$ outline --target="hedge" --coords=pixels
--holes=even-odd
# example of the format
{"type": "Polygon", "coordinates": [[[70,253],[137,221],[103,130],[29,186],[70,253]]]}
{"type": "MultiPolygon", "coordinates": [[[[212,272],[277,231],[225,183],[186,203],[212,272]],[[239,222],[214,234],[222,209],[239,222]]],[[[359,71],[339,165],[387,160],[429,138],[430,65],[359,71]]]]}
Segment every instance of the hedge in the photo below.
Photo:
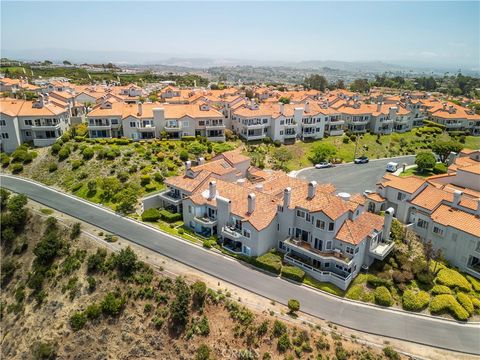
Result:
{"type": "Polygon", "coordinates": [[[194,136],[182,136],[182,140],[185,141],[195,141],[196,139],[196,137],[194,136]]]}
{"type": "Polygon", "coordinates": [[[402,305],[405,310],[414,311],[420,311],[427,307],[430,300],[430,296],[427,292],[423,291],[416,292],[412,290],[406,290],[403,295],[402,300],[402,305]]]}
{"type": "Polygon", "coordinates": [[[390,286],[390,284],[389,280],[383,279],[374,275],[370,274],[369,274],[367,278],[367,284],[372,287],[375,288],[382,286],[386,287],[390,286]]]}
{"type": "Polygon", "coordinates": [[[436,282],[439,284],[445,285],[451,288],[457,288],[462,291],[468,292],[472,290],[472,286],[468,280],[462,275],[458,272],[452,269],[444,268],[438,272],[437,279],[436,277],[436,282]]]}
{"type": "Polygon", "coordinates": [[[174,223],[172,222],[180,221],[182,218],[182,214],[178,213],[173,213],[165,209],[163,209],[159,211],[162,220],[163,220],[169,223],[174,223]]]}
{"type": "Polygon", "coordinates": [[[256,266],[263,269],[276,274],[280,274],[280,273],[282,266],[282,261],[280,256],[272,252],[269,252],[265,254],[256,258],[254,264],[256,266]]]}
{"type": "Polygon", "coordinates": [[[477,298],[473,296],[471,296],[470,299],[474,308],[479,309],[480,309],[480,300],[477,298]]]}
{"type": "Polygon", "coordinates": [[[433,127],[436,127],[442,129],[443,131],[446,127],[445,125],[434,122],[435,121],[428,120],[424,119],[426,120],[423,120],[423,124],[426,125],[433,127]]]}
{"type": "Polygon", "coordinates": [[[441,294],[443,295],[438,295],[434,297],[430,303],[430,307],[429,308],[431,313],[439,313],[448,312],[454,317],[459,320],[467,320],[469,316],[468,312],[459,304],[453,295],[445,294],[441,294]]]}
{"type": "Polygon", "coordinates": [[[15,174],[19,173],[23,171],[23,166],[20,164],[14,164],[12,165],[11,166],[11,171],[14,175],[15,174]]]}
{"type": "Polygon", "coordinates": [[[445,294],[452,294],[452,292],[450,288],[444,285],[436,285],[431,289],[432,294],[436,295],[445,294]]]}
{"type": "Polygon", "coordinates": [[[472,315],[474,311],[474,307],[472,302],[470,298],[467,294],[460,292],[457,295],[457,300],[469,314],[470,315],[472,315]]]}
{"type": "Polygon", "coordinates": [[[437,163],[434,167],[432,171],[435,174],[443,174],[447,173],[447,166],[445,164],[441,163],[437,163]]]}
{"type": "Polygon", "coordinates": [[[301,283],[303,280],[305,276],[305,272],[301,269],[295,266],[282,266],[281,276],[301,283]]]}
{"type": "Polygon", "coordinates": [[[380,286],[375,289],[374,294],[374,299],[376,304],[383,306],[391,306],[393,303],[393,299],[387,287],[383,286],[380,286]]]}
{"type": "Polygon", "coordinates": [[[480,292],[480,282],[479,280],[475,278],[470,275],[466,275],[466,277],[470,282],[471,283],[473,288],[476,292],[480,292]]]}
{"type": "Polygon", "coordinates": [[[160,219],[161,217],[160,211],[155,208],[151,208],[144,211],[141,216],[143,221],[152,222],[154,222],[160,219]]]}

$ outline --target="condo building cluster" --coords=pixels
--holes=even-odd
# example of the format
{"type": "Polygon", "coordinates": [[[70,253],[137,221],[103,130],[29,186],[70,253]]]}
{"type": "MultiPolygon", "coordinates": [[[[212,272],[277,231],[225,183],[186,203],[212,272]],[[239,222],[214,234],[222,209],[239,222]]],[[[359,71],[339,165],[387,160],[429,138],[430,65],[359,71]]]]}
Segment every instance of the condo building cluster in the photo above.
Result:
{"type": "Polygon", "coordinates": [[[388,208],[383,216],[368,212],[363,195],[342,193],[335,195],[335,187],[330,184],[319,184],[291,177],[280,171],[266,171],[250,166],[250,158],[234,150],[218,155],[208,162],[201,158],[194,164],[187,160],[184,174],[166,179],[167,190],[143,199],[143,209],[165,208],[182,214],[184,223],[196,233],[206,238],[215,235],[221,245],[230,251],[248,256],[259,256],[274,248],[285,253],[285,262],[299,267],[319,281],[330,282],[345,290],[362,268],[367,269],[375,259],[382,260],[392,251],[394,244],[389,237],[394,210],[388,208]]]}
{"type": "Polygon", "coordinates": [[[32,142],[36,146],[51,145],[72,124],[84,122],[88,124],[88,131],[91,138],[126,137],[135,140],[141,140],[166,137],[174,140],[187,136],[202,136],[212,141],[225,141],[225,131],[231,131],[247,141],[269,138],[274,141],[287,142],[341,135],[345,132],[387,134],[394,132],[405,132],[422,125],[426,119],[442,124],[449,131],[465,131],[473,135],[480,135],[480,115],[475,114],[474,108],[442,100],[427,93],[413,92],[396,95],[389,95],[376,90],[364,95],[343,90],[321,92],[314,90],[279,91],[266,87],[252,87],[253,98],[247,98],[245,88],[232,87],[221,90],[192,88],[182,89],[171,85],[161,88],[155,86],[148,89],[132,84],[124,86],[108,85],[77,85],[64,80],[53,80],[34,85],[22,80],[3,78],[0,82],[0,91],[10,94],[24,90],[38,93],[38,100],[30,101],[8,97],[1,100],[0,106],[1,148],[9,153],[24,142],[32,142]],[[150,101],[152,92],[156,101],[150,101]]]}

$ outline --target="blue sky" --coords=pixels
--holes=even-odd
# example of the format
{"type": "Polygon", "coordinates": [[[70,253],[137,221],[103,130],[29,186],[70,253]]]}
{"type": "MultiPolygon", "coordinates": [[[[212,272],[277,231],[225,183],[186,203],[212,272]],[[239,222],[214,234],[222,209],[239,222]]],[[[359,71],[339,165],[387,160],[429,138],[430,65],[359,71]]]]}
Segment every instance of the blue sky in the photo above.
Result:
{"type": "Polygon", "coordinates": [[[480,27],[480,11],[479,2],[275,2],[111,2],[11,2],[1,1],[1,48],[10,50],[48,48],[62,48],[75,50],[151,52],[184,57],[213,57],[247,59],[299,61],[306,60],[335,60],[352,61],[375,60],[409,63],[425,63],[479,67],[480,27]]]}

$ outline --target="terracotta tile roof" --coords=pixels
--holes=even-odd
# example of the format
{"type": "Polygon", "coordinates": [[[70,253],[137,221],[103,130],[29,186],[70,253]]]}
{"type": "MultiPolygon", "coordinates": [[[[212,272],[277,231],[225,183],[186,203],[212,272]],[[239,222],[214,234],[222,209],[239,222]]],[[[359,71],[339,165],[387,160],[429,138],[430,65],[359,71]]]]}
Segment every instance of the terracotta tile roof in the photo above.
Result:
{"type": "Polygon", "coordinates": [[[5,98],[0,100],[0,112],[4,114],[12,117],[17,116],[56,116],[61,114],[66,113],[66,109],[62,107],[56,105],[52,103],[46,103],[43,107],[39,108],[33,106],[34,102],[32,101],[5,98]]]}
{"type": "Polygon", "coordinates": [[[452,227],[480,238],[480,218],[474,215],[458,209],[455,209],[447,205],[440,205],[431,215],[432,220],[439,224],[446,226],[452,227]]]}
{"type": "Polygon", "coordinates": [[[384,218],[382,216],[378,215],[368,212],[364,212],[353,220],[347,219],[342,226],[336,235],[336,239],[345,242],[355,245],[357,245],[364,239],[368,236],[372,234],[375,230],[378,232],[382,230],[384,222],[384,218]]]}
{"type": "Polygon", "coordinates": [[[380,182],[385,187],[391,187],[404,192],[412,194],[422,187],[426,182],[424,179],[415,176],[401,177],[393,175],[388,174],[384,176],[384,181],[380,182]]]}
{"type": "Polygon", "coordinates": [[[382,196],[377,193],[371,193],[366,195],[366,197],[370,200],[377,202],[384,202],[386,199],[382,197],[382,196]]]}
{"type": "Polygon", "coordinates": [[[229,163],[223,159],[219,159],[212,161],[206,162],[203,164],[192,167],[191,170],[196,173],[202,171],[207,171],[211,173],[216,174],[221,176],[229,173],[236,172],[238,170],[229,163]]]}
{"type": "Polygon", "coordinates": [[[432,186],[427,186],[424,190],[419,193],[411,202],[411,204],[418,206],[431,211],[435,209],[442,201],[446,201],[451,202],[453,201],[453,194],[440,189],[438,189],[432,186]]]}
{"type": "Polygon", "coordinates": [[[173,186],[184,191],[188,193],[192,193],[194,191],[207,180],[211,177],[211,173],[208,171],[202,171],[193,178],[186,176],[185,174],[180,176],[170,177],[165,180],[165,185],[173,186]]]}
{"type": "Polygon", "coordinates": [[[463,171],[478,175],[480,175],[480,163],[476,162],[477,163],[468,166],[464,166],[460,168],[457,169],[457,173],[459,171],[463,171]]]}
{"type": "Polygon", "coordinates": [[[337,196],[317,190],[315,196],[311,199],[307,198],[308,192],[308,183],[303,186],[292,190],[290,208],[294,209],[295,207],[305,209],[312,213],[317,212],[322,212],[331,219],[335,220],[347,212],[352,210],[352,208],[358,207],[358,204],[343,200],[337,196]]]}
{"type": "MultiPolygon", "coordinates": [[[[250,223],[256,230],[262,230],[270,224],[276,216],[277,206],[277,202],[275,198],[269,195],[256,191],[250,189],[234,183],[230,183],[222,180],[216,180],[217,194],[227,199],[231,200],[231,211],[233,215],[240,217],[250,223]],[[256,196],[255,203],[255,209],[250,215],[248,212],[248,195],[253,192],[256,196]]],[[[208,204],[212,206],[216,206],[216,197],[213,199],[208,199],[208,191],[209,183],[207,182],[189,197],[195,204],[200,205],[208,204]]]]}
{"type": "Polygon", "coordinates": [[[454,162],[454,163],[449,166],[448,169],[452,171],[456,171],[457,169],[472,165],[477,164],[478,162],[468,157],[457,157],[454,162]]]}
{"type": "Polygon", "coordinates": [[[365,199],[362,194],[356,193],[354,194],[352,194],[350,198],[350,202],[355,203],[360,205],[364,205],[365,203],[365,199]]]}
{"type": "Polygon", "coordinates": [[[220,157],[224,157],[226,161],[233,165],[241,163],[245,161],[250,161],[250,157],[243,155],[239,149],[235,149],[233,150],[227,151],[220,154],[214,157],[214,160],[220,157]]]}

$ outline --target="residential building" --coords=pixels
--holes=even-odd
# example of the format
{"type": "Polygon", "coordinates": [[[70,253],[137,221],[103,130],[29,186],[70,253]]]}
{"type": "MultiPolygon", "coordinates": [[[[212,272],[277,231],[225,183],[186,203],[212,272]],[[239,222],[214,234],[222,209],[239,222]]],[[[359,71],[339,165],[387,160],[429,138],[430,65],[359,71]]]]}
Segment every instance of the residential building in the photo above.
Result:
{"type": "Polygon", "coordinates": [[[34,146],[41,147],[53,144],[68,128],[70,124],[70,116],[68,108],[60,107],[49,101],[49,96],[40,94],[38,101],[30,101],[6,98],[0,100],[0,125],[1,147],[4,152],[12,152],[23,143],[28,142],[32,142],[34,146]]]}

